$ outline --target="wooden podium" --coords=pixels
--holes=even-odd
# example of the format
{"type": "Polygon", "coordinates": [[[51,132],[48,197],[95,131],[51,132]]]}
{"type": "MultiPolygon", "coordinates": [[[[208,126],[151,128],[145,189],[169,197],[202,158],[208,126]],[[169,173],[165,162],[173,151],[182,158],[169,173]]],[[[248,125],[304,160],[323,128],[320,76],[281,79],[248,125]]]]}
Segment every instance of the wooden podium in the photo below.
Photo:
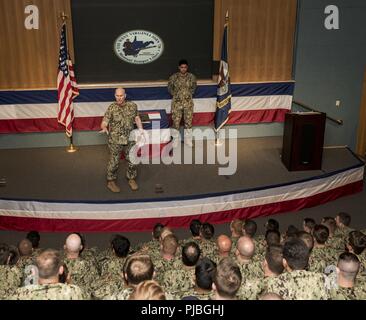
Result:
{"type": "Polygon", "coordinates": [[[316,170],[320,170],[322,165],[322,160],[326,115],[325,113],[309,112],[304,112],[302,113],[287,113],[285,117],[282,156],[282,161],[289,171],[316,170]]]}

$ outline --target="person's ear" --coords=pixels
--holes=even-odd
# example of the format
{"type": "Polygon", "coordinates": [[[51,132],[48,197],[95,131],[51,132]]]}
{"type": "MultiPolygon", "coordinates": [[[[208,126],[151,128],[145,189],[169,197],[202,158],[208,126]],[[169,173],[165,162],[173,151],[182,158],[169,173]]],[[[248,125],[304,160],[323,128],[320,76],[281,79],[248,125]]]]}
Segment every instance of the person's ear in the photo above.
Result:
{"type": "Polygon", "coordinates": [[[6,264],[9,265],[10,263],[11,258],[11,254],[8,255],[10,256],[8,256],[6,264]]]}
{"type": "Polygon", "coordinates": [[[283,257],[282,262],[283,266],[286,271],[288,268],[288,263],[287,262],[283,257]]]}
{"type": "Polygon", "coordinates": [[[66,252],[66,243],[63,247],[63,248],[66,252]]]}
{"type": "Polygon", "coordinates": [[[80,250],[78,251],[82,251],[84,247],[82,246],[84,245],[80,245],[80,250]]]}
{"type": "Polygon", "coordinates": [[[337,265],[336,270],[337,276],[340,274],[340,270],[337,265]]]}
{"type": "Polygon", "coordinates": [[[156,275],[156,272],[154,270],[152,278],[155,279],[156,275]]]}
{"type": "Polygon", "coordinates": [[[212,283],[212,291],[215,291],[213,292],[217,291],[217,289],[215,283],[212,283]]]}
{"type": "Polygon", "coordinates": [[[60,266],[59,269],[58,274],[61,275],[64,273],[64,266],[60,266]]]}

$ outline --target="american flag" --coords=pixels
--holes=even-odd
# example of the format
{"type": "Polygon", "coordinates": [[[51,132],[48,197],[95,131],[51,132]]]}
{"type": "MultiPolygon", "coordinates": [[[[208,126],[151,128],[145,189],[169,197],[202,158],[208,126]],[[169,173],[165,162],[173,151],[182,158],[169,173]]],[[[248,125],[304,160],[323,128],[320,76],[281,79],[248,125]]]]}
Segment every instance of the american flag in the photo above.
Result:
{"type": "Polygon", "coordinates": [[[226,123],[228,121],[231,110],[231,97],[232,99],[231,88],[229,71],[228,58],[228,11],[226,14],[226,22],[224,26],[224,31],[222,43],[220,65],[218,81],[217,94],[216,110],[214,123],[216,132],[220,130],[226,123]]]}
{"type": "Polygon", "coordinates": [[[62,27],[61,34],[60,46],[59,55],[59,61],[57,82],[58,94],[58,103],[59,107],[58,112],[58,122],[65,126],[66,130],[66,134],[69,138],[72,136],[73,122],[74,118],[73,101],[74,98],[79,95],[79,90],[78,90],[72,62],[68,52],[66,36],[66,24],[64,23],[62,27]]]}

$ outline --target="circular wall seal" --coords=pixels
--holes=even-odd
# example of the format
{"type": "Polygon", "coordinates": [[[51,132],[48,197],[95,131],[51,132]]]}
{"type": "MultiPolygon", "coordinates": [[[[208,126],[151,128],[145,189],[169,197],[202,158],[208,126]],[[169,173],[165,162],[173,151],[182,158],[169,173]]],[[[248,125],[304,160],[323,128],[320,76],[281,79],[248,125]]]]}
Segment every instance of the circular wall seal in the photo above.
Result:
{"type": "Polygon", "coordinates": [[[149,31],[143,30],[133,30],[124,33],[119,36],[116,40],[114,44],[114,50],[116,55],[122,60],[132,64],[145,64],[150,63],[154,61],[160,57],[163,52],[164,48],[163,42],[161,38],[155,34],[149,31]]]}

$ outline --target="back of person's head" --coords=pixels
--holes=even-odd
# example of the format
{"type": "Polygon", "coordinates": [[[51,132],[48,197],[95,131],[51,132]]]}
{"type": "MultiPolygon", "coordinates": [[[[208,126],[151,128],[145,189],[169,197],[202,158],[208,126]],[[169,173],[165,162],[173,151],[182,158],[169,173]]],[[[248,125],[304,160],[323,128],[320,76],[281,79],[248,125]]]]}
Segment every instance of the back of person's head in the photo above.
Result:
{"type": "Polygon", "coordinates": [[[217,239],[217,244],[218,250],[220,254],[226,254],[230,253],[232,245],[232,241],[231,240],[228,236],[224,235],[219,235],[217,239]]]}
{"type": "Polygon", "coordinates": [[[34,249],[37,249],[39,246],[40,239],[40,235],[38,231],[30,231],[26,236],[27,239],[30,240],[34,249]]]}
{"type": "Polygon", "coordinates": [[[78,235],[80,237],[81,245],[80,253],[82,253],[86,247],[86,240],[84,235],[78,232],[74,232],[74,234],[78,235]]]}
{"type": "Polygon", "coordinates": [[[265,255],[265,260],[270,271],[277,275],[281,274],[282,273],[284,269],[283,262],[283,247],[280,245],[274,245],[267,247],[267,249],[265,255]]]}
{"type": "Polygon", "coordinates": [[[5,244],[6,243],[1,243],[0,246],[0,265],[7,265],[9,263],[10,251],[9,245],[5,244]]]}
{"type": "Polygon", "coordinates": [[[322,245],[325,244],[329,237],[329,232],[328,228],[324,225],[315,225],[313,231],[313,236],[316,242],[317,243],[322,245]]]}
{"type": "Polygon", "coordinates": [[[206,290],[211,290],[212,288],[213,278],[215,273],[216,267],[216,263],[206,257],[204,257],[197,262],[195,269],[196,285],[200,288],[206,290]]]}
{"type": "Polygon", "coordinates": [[[305,231],[299,231],[297,234],[297,238],[298,238],[303,241],[308,248],[310,252],[311,252],[314,246],[314,240],[313,236],[309,233],[305,231]]]}
{"type": "Polygon", "coordinates": [[[14,265],[18,262],[19,258],[20,257],[19,252],[17,247],[13,245],[10,245],[9,248],[9,265],[14,265]]]}
{"type": "Polygon", "coordinates": [[[238,291],[241,285],[242,277],[240,269],[236,263],[230,258],[223,258],[217,266],[216,271],[214,275],[214,284],[217,292],[222,298],[233,299],[238,291]]]}
{"type": "Polygon", "coordinates": [[[22,256],[29,256],[31,255],[33,250],[32,243],[27,239],[23,239],[19,242],[18,246],[19,254],[22,256]]]}
{"type": "Polygon", "coordinates": [[[133,285],[137,285],[143,281],[148,280],[152,280],[154,272],[154,267],[150,256],[146,255],[134,255],[127,258],[127,259],[123,267],[124,272],[124,276],[127,283],[133,285]]]}
{"type": "Polygon", "coordinates": [[[198,237],[200,234],[201,225],[202,225],[200,221],[196,219],[195,219],[191,221],[190,226],[190,231],[193,237],[198,237]]]}
{"type": "Polygon", "coordinates": [[[159,239],[160,242],[162,242],[166,236],[173,234],[173,232],[170,228],[165,226],[161,231],[159,239]]]}
{"type": "Polygon", "coordinates": [[[48,249],[44,250],[37,256],[36,261],[36,265],[38,269],[38,273],[40,278],[43,279],[49,279],[58,276],[60,271],[60,267],[62,266],[62,263],[60,255],[58,251],[51,249],[48,249]]]}
{"type": "Polygon", "coordinates": [[[267,244],[267,246],[275,245],[279,245],[281,241],[281,236],[279,231],[277,230],[267,230],[265,235],[265,239],[267,244]]]}
{"type": "Polygon", "coordinates": [[[351,221],[351,217],[348,213],[342,212],[341,212],[337,214],[336,218],[336,222],[337,222],[343,225],[348,227],[349,226],[350,226],[351,221]]]}
{"type": "Polygon", "coordinates": [[[164,292],[160,285],[155,281],[153,280],[147,280],[138,284],[137,286],[132,293],[129,298],[129,300],[166,300],[166,297],[164,292]]]}
{"type": "Polygon", "coordinates": [[[122,258],[127,256],[129,252],[130,246],[130,241],[125,237],[121,235],[115,235],[112,240],[111,243],[113,249],[117,257],[118,257],[122,258]]]}
{"type": "Polygon", "coordinates": [[[352,248],[353,252],[357,255],[358,255],[362,254],[366,247],[366,237],[362,232],[355,230],[353,231],[351,231],[348,236],[348,243],[352,248]]]}
{"type": "Polygon", "coordinates": [[[268,219],[268,222],[267,220],[265,227],[266,225],[266,230],[279,230],[279,222],[277,220],[270,218],[272,219],[268,219]]]}
{"type": "Polygon", "coordinates": [[[79,235],[75,233],[71,233],[66,239],[64,248],[68,253],[79,254],[83,247],[82,245],[82,241],[79,235]]]}
{"type": "Polygon", "coordinates": [[[243,221],[239,219],[234,219],[231,223],[230,225],[231,231],[240,236],[243,234],[243,229],[242,231],[243,225],[243,221]]]}
{"type": "Polygon", "coordinates": [[[285,242],[283,249],[283,258],[286,262],[289,267],[293,270],[304,270],[308,265],[309,257],[310,253],[308,248],[303,241],[297,238],[293,238],[290,240],[285,242]]]}
{"type": "Polygon", "coordinates": [[[254,220],[250,220],[250,219],[244,222],[243,228],[245,235],[247,235],[252,238],[254,237],[257,231],[257,224],[254,220]]]}
{"type": "Polygon", "coordinates": [[[303,221],[303,227],[304,231],[311,233],[313,229],[316,224],[315,220],[311,218],[305,218],[303,221]]]}
{"type": "Polygon", "coordinates": [[[161,233],[164,227],[164,225],[160,223],[159,223],[155,224],[155,225],[153,229],[153,237],[155,240],[159,240],[161,233]]]}
{"type": "Polygon", "coordinates": [[[239,238],[237,242],[237,251],[241,256],[245,258],[250,259],[252,258],[255,252],[255,246],[254,242],[251,237],[247,236],[243,236],[239,238]]]}
{"type": "Polygon", "coordinates": [[[327,227],[330,235],[333,235],[335,231],[337,226],[336,223],[335,219],[332,217],[324,217],[321,224],[327,227]]]}
{"type": "Polygon", "coordinates": [[[265,293],[259,297],[259,300],[284,300],[281,296],[275,293],[265,293]]]}
{"type": "Polygon", "coordinates": [[[1,243],[0,246],[0,265],[15,265],[17,262],[19,258],[19,254],[18,249],[14,246],[10,246],[4,243],[1,243]]]}
{"type": "Polygon", "coordinates": [[[201,227],[200,235],[205,239],[208,240],[212,239],[214,235],[214,230],[215,232],[213,225],[209,223],[203,223],[201,227]]]}
{"type": "Polygon", "coordinates": [[[173,234],[169,234],[163,239],[162,244],[162,250],[164,254],[175,255],[178,247],[178,242],[177,237],[173,234]]]}
{"type": "Polygon", "coordinates": [[[201,253],[201,251],[198,245],[194,242],[189,242],[185,244],[182,249],[182,260],[184,265],[189,266],[195,266],[200,257],[201,253]]]}
{"type": "Polygon", "coordinates": [[[360,267],[360,262],[358,258],[355,254],[348,252],[343,252],[339,257],[337,267],[338,271],[343,278],[349,281],[350,281],[354,282],[359,271],[360,267]]]}
{"type": "Polygon", "coordinates": [[[286,231],[285,235],[286,239],[289,239],[293,237],[296,237],[297,232],[299,231],[298,228],[293,225],[289,225],[286,231]]]}

